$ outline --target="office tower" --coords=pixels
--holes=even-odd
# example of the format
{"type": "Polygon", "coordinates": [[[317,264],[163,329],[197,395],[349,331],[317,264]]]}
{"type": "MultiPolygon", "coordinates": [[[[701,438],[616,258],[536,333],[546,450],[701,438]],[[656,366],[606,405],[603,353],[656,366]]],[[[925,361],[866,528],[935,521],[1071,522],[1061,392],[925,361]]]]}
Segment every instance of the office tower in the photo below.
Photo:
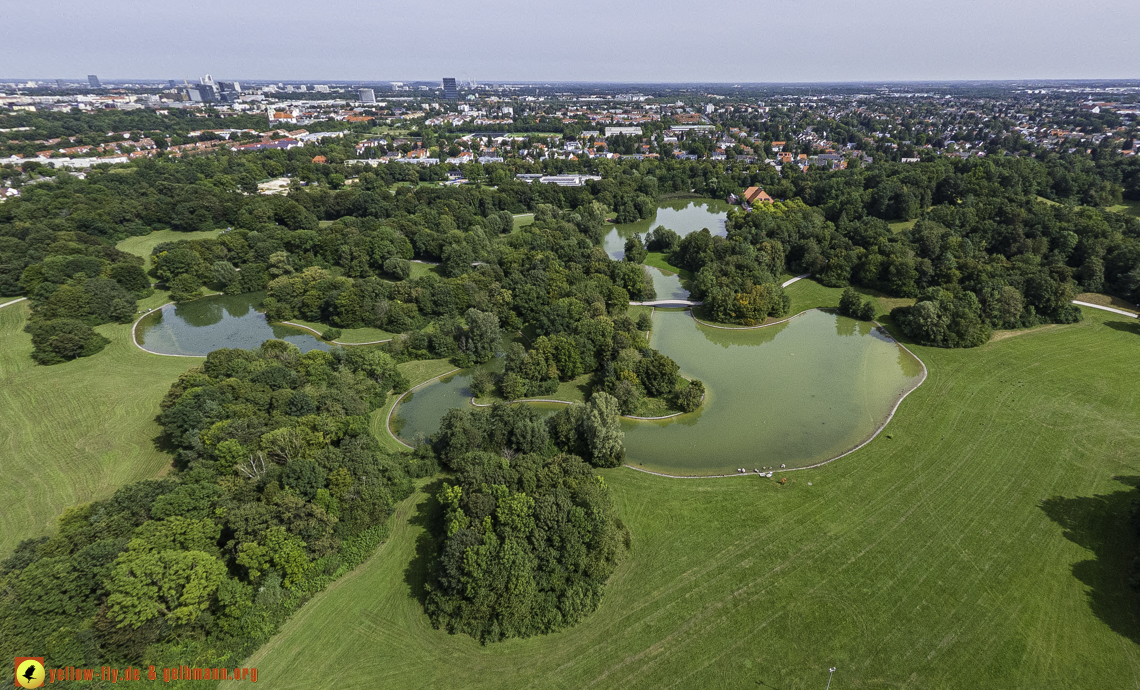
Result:
{"type": "Polygon", "coordinates": [[[56,84],[57,88],[61,89],[65,88],[63,79],[56,79],[56,84]]]}
{"type": "Polygon", "coordinates": [[[375,93],[373,89],[363,88],[358,90],[358,100],[363,103],[370,104],[376,103],[375,93]]]}
{"type": "Polygon", "coordinates": [[[444,95],[444,99],[449,100],[458,100],[458,94],[455,77],[446,77],[442,79],[444,95]]]}
{"type": "Polygon", "coordinates": [[[91,74],[93,75],[88,75],[89,84],[91,88],[102,88],[100,81],[97,75],[91,74]]]}

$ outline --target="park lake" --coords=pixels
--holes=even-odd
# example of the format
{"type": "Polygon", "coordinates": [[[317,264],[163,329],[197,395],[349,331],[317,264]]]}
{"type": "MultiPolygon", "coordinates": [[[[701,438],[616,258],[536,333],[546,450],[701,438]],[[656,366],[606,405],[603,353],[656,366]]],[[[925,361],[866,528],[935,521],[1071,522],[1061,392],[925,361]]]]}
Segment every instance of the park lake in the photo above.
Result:
{"type": "Polygon", "coordinates": [[[264,292],[237,295],[217,295],[178,304],[168,304],[142,318],[137,325],[135,336],[138,344],[147,350],[158,354],[192,356],[205,356],[212,350],[223,348],[256,349],[266,340],[279,339],[295,344],[303,353],[315,349],[329,350],[330,345],[298,328],[268,324],[264,314],[256,310],[265,296],[264,292]]]}
{"type": "MultiPolygon", "coordinates": [[[[667,201],[659,203],[655,215],[648,219],[632,223],[611,226],[604,239],[603,245],[608,255],[614,259],[623,259],[625,241],[633,235],[638,235],[644,240],[646,234],[660,225],[672,230],[682,237],[706,228],[715,236],[727,236],[725,224],[730,205],[723,201],[711,199],[695,200],[667,201]]],[[[653,281],[658,300],[674,299],[687,300],[690,293],[682,287],[681,278],[676,273],[651,266],[645,266],[653,281]]]]}
{"type": "MultiPolygon", "coordinates": [[[[922,381],[923,364],[875,325],[814,309],[784,323],[757,329],[731,330],[699,325],[685,310],[658,310],[654,310],[651,346],[676,360],[685,376],[702,379],[708,392],[703,407],[692,413],[655,421],[623,419],[627,463],[644,469],[678,475],[722,474],[768,467],[805,467],[841,455],[871,437],[887,420],[902,397],[922,381]]],[[[447,409],[470,404],[470,370],[413,391],[398,406],[393,424],[405,440],[433,434],[447,409]]],[[[540,407],[554,411],[558,406],[546,402],[540,407]]]]}

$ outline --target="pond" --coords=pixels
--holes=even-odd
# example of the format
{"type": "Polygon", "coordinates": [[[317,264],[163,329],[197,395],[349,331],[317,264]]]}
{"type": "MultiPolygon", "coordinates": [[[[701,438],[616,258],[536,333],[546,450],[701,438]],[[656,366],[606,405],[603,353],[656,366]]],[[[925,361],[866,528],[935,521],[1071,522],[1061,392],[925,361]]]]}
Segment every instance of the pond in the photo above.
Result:
{"type": "MultiPolygon", "coordinates": [[[[849,451],[873,435],[891,413],[898,401],[922,380],[923,367],[917,359],[874,325],[814,309],[781,325],[745,330],[716,329],[699,324],[684,310],[657,310],[653,314],[652,346],[678,361],[682,374],[703,380],[707,393],[704,405],[696,412],[660,421],[622,420],[628,464],[670,474],[689,475],[734,473],[738,468],[801,467],[821,462],[849,451]]],[[[470,370],[418,389],[397,408],[399,435],[406,440],[433,434],[448,409],[470,403],[470,370]]],[[[558,407],[547,404],[544,408],[553,411],[558,407]]]]}
{"type": "Polygon", "coordinates": [[[135,334],[138,344],[149,351],[161,354],[206,356],[212,350],[223,348],[256,349],[267,339],[280,339],[295,344],[303,353],[315,349],[330,350],[329,344],[298,328],[268,324],[264,314],[256,310],[265,296],[265,292],[236,295],[223,295],[207,297],[180,304],[168,304],[146,316],[139,322],[135,334]]]}
{"type": "MultiPolygon", "coordinates": [[[[604,239],[604,247],[611,258],[620,259],[624,256],[624,243],[630,237],[636,234],[644,238],[649,231],[660,225],[672,230],[682,237],[707,227],[713,235],[727,236],[725,224],[730,205],[723,201],[711,199],[667,201],[659,203],[655,215],[651,218],[633,223],[611,226],[604,239]]],[[[678,274],[647,265],[646,269],[652,277],[658,299],[688,299],[689,293],[682,285],[678,274]]]]}

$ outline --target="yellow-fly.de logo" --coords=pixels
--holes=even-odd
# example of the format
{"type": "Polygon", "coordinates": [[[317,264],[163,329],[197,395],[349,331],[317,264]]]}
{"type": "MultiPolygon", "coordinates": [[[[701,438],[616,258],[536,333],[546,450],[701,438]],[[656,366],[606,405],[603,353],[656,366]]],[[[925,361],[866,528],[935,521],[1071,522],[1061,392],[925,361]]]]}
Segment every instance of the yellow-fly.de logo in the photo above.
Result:
{"type": "Polygon", "coordinates": [[[40,688],[44,683],[46,674],[42,657],[15,657],[15,683],[16,687],[28,689],[40,688]]]}

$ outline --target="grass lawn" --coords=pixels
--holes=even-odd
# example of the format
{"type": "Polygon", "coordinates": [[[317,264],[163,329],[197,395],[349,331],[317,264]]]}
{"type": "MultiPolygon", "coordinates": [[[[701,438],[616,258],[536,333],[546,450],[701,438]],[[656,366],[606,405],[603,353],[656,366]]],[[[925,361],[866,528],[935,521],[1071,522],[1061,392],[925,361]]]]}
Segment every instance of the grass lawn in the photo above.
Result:
{"type": "MultiPolygon", "coordinates": [[[[378,328],[357,328],[355,329],[342,329],[342,335],[336,340],[343,343],[366,343],[391,339],[396,335],[378,328]]],[[[295,319],[291,319],[289,322],[305,326],[320,334],[332,327],[326,324],[295,319]]]]}
{"type": "Polygon", "coordinates": [[[887,223],[892,233],[896,234],[913,228],[918,219],[892,221],[887,223]]]}
{"type": "Polygon", "coordinates": [[[1096,293],[1082,293],[1075,296],[1076,300],[1098,305],[1111,307],[1128,311],[1135,313],[1140,313],[1140,306],[1134,304],[1115,296],[1096,293]]]}
{"type": "Polygon", "coordinates": [[[443,275],[439,265],[416,262],[410,262],[411,271],[410,278],[420,278],[430,274],[442,277],[443,275]]]}
{"type": "Polygon", "coordinates": [[[170,242],[182,240],[191,240],[216,237],[221,234],[221,230],[186,232],[175,231],[167,229],[154,231],[147,235],[130,237],[117,243],[115,247],[122,251],[142,257],[147,261],[145,269],[149,270],[153,265],[150,260],[152,250],[159,244],[163,242],[170,242]]]}
{"type": "Polygon", "coordinates": [[[531,225],[534,223],[534,213],[529,213],[527,214],[521,214],[513,217],[513,225],[512,232],[518,230],[523,227],[531,225]]]}
{"type": "MultiPolygon", "coordinates": [[[[7,477],[0,490],[0,552],[8,553],[20,539],[54,532],[56,515],[71,506],[110,496],[120,485],[165,473],[172,459],[154,446],[161,430],[154,420],[163,397],[177,376],[204,361],[196,358],[166,357],[147,354],[130,343],[130,325],[103,325],[96,329],[112,341],[103,351],[93,356],[54,366],[36,366],[30,358],[31,339],[23,330],[30,309],[26,302],[0,309],[0,458],[7,477]]],[[[156,307],[170,300],[161,292],[140,302],[140,307],[156,307]]]]}
{"type": "Polygon", "coordinates": [[[1125,200],[1121,204],[1106,208],[1109,211],[1121,213],[1133,216],[1140,217],[1140,201],[1125,200]]]}
{"type": "Polygon", "coordinates": [[[669,272],[679,274],[683,280],[692,280],[694,277],[692,273],[686,269],[675,267],[670,264],[666,261],[664,253],[658,252],[649,252],[643,262],[644,265],[652,266],[669,272]]]}
{"type": "MultiPolygon", "coordinates": [[[[449,360],[438,359],[436,360],[424,360],[408,362],[398,365],[398,369],[409,379],[410,388],[457,369],[449,360]]],[[[370,418],[370,430],[384,449],[393,452],[400,452],[408,449],[390,435],[385,428],[389,412],[399,395],[389,394],[387,401],[383,407],[373,412],[370,418]]]]}
{"type": "Polygon", "coordinates": [[[1083,323],[1022,333],[969,351],[914,347],[929,368],[929,379],[905,400],[885,433],[848,458],[816,470],[789,473],[787,486],[756,477],[675,481],[622,468],[601,471],[632,534],[632,551],[611,579],[600,608],[581,625],[558,634],[488,645],[433,629],[418,603],[432,546],[424,528],[437,509],[433,483],[400,505],[389,538],[372,559],[308,603],[248,662],[272,688],[309,688],[314,678],[338,688],[762,688],[788,690],[824,687],[830,666],[837,667],[833,688],[1136,688],[1140,674],[1140,595],[1126,586],[1137,539],[1127,517],[1140,477],[1140,429],[1137,425],[1140,327],[1112,314],[1087,310],[1083,323]]]}

